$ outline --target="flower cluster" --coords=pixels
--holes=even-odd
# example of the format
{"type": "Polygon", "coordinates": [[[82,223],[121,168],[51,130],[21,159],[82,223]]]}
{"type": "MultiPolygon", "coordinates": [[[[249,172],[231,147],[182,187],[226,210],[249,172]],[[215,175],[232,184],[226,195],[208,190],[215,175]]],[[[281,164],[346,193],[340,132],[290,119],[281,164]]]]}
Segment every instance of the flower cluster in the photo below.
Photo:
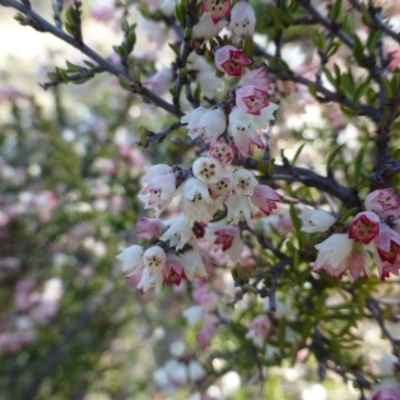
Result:
{"type": "Polygon", "coordinates": [[[246,36],[250,36],[254,34],[256,18],[254,10],[250,4],[244,0],[239,1],[232,7],[231,0],[203,0],[201,9],[203,13],[199,21],[194,27],[193,33],[195,37],[209,39],[219,34],[223,28],[227,27],[231,33],[233,42],[236,43],[246,36]]]}
{"type": "MultiPolygon", "coordinates": [[[[253,210],[269,215],[283,197],[265,184],[261,184],[252,172],[242,167],[232,166],[233,161],[253,154],[255,146],[262,149],[266,147],[256,131],[267,126],[278,106],[268,100],[267,93],[270,89],[270,82],[266,76],[266,70],[263,66],[244,75],[229,96],[229,101],[209,109],[200,107],[181,118],[181,122],[187,125],[189,137],[193,140],[202,140],[209,151],[196,159],[189,169],[161,164],[145,168],[146,173],[141,180],[145,186],[138,196],[147,209],[153,209],[156,218],[143,218],[138,225],[138,236],[148,240],[149,246],[132,245],[116,257],[123,262],[123,269],[131,286],[145,291],[152,287],[159,291],[162,285],[172,283],[179,285],[182,280],[204,279],[213,269],[213,260],[209,257],[210,253],[221,252],[234,262],[238,261],[244,247],[238,225],[242,219],[250,222],[254,214],[253,210]],[[176,199],[180,199],[179,208],[181,215],[175,220],[163,221],[157,217],[176,199]],[[218,222],[214,222],[214,216],[218,216],[218,222]]],[[[216,65],[223,70],[234,72],[229,75],[241,75],[243,67],[250,64],[250,60],[239,50],[232,46],[226,46],[216,51],[216,65]]]]}
{"type": "MultiPolygon", "coordinates": [[[[319,251],[313,270],[315,272],[325,269],[329,275],[341,277],[347,270],[354,280],[361,276],[369,277],[368,265],[371,259],[377,266],[380,279],[384,280],[392,273],[399,276],[400,264],[400,226],[399,222],[400,212],[400,198],[394,194],[392,189],[382,189],[369,193],[364,202],[365,210],[357,214],[352,220],[349,226],[348,233],[336,233],[330,236],[323,242],[315,246],[319,251]]],[[[335,220],[332,216],[328,217],[323,213],[318,217],[314,212],[314,216],[308,216],[309,225],[313,222],[313,231],[322,231],[329,228],[335,220]],[[321,230],[316,227],[320,224],[321,230]]]]}

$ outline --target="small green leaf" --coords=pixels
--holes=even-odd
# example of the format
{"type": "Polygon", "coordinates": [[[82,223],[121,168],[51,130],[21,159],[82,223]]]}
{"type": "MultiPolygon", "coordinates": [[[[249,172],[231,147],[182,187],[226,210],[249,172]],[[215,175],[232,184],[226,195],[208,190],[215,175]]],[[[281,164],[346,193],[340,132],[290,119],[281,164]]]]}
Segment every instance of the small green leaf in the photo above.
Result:
{"type": "Polygon", "coordinates": [[[68,71],[71,72],[80,72],[84,69],[83,68],[70,62],[67,60],[66,59],[66,64],[68,68],[68,71]]]}
{"type": "Polygon", "coordinates": [[[91,68],[94,68],[95,66],[96,65],[91,62],[87,60],[83,60],[84,64],[91,68]]]}
{"type": "Polygon", "coordinates": [[[354,43],[353,53],[354,57],[358,60],[362,59],[364,56],[364,50],[363,45],[360,39],[357,35],[353,35],[354,43]]]}
{"type": "Polygon", "coordinates": [[[341,84],[341,73],[340,69],[336,63],[332,66],[334,67],[335,77],[336,84],[339,88],[341,84]]]}
{"type": "Polygon", "coordinates": [[[325,45],[325,36],[323,33],[319,32],[315,32],[311,37],[311,39],[316,48],[320,50],[323,50],[325,45]]]}
{"type": "Polygon", "coordinates": [[[123,19],[121,25],[121,30],[126,33],[129,31],[130,27],[130,26],[127,20],[125,19],[123,19]]]}
{"type": "Polygon", "coordinates": [[[175,54],[178,60],[180,57],[180,52],[179,48],[175,45],[170,43],[168,43],[168,45],[172,50],[175,54]]]}
{"type": "Polygon", "coordinates": [[[136,35],[135,31],[133,31],[129,33],[125,40],[128,47],[132,50],[135,45],[136,41],[136,35]]]}
{"type": "Polygon", "coordinates": [[[331,57],[338,51],[340,47],[340,43],[336,41],[335,41],[331,43],[326,53],[327,58],[328,57],[331,57]]]}
{"type": "Polygon", "coordinates": [[[243,50],[246,56],[250,58],[253,56],[254,52],[254,44],[252,36],[247,36],[244,41],[243,46],[243,50]]]}
{"type": "Polygon", "coordinates": [[[344,146],[345,145],[338,145],[330,152],[327,158],[327,163],[326,161],[327,168],[331,168],[332,166],[332,164],[335,158],[339,153],[344,146]]]}
{"type": "Polygon", "coordinates": [[[139,130],[139,134],[140,140],[141,145],[146,148],[149,144],[148,139],[148,130],[146,127],[142,126],[141,126],[139,130]]]}
{"type": "Polygon", "coordinates": [[[372,30],[369,35],[366,44],[366,46],[370,53],[372,53],[375,49],[378,43],[381,38],[382,32],[377,30],[372,30]]]}
{"type": "Polygon", "coordinates": [[[333,6],[331,12],[331,18],[332,20],[336,20],[339,18],[342,6],[342,0],[336,0],[336,1],[333,6]]]}
{"type": "Polygon", "coordinates": [[[291,161],[291,164],[294,165],[295,165],[295,164],[297,160],[300,155],[301,152],[306,144],[307,143],[304,143],[300,145],[291,161]]]}
{"type": "Polygon", "coordinates": [[[370,26],[373,24],[373,20],[368,9],[368,7],[364,2],[360,2],[360,7],[362,15],[362,20],[365,25],[370,26]]]}

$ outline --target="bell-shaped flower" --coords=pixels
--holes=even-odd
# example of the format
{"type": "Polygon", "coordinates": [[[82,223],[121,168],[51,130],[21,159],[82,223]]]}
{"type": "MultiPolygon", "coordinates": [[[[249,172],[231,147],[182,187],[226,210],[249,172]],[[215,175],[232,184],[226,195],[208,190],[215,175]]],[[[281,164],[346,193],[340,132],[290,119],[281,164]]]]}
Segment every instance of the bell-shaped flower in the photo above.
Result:
{"type": "Polygon", "coordinates": [[[210,110],[202,107],[200,107],[195,109],[191,112],[185,116],[181,117],[181,123],[183,124],[187,124],[187,128],[189,129],[189,136],[193,139],[201,135],[203,133],[197,128],[196,128],[201,118],[210,110]]]}
{"type": "Polygon", "coordinates": [[[176,285],[180,285],[182,279],[186,279],[186,276],[184,272],[183,265],[182,261],[181,261],[180,257],[173,253],[168,253],[166,258],[166,262],[163,271],[164,281],[166,285],[173,283],[176,285]]]}
{"type": "Polygon", "coordinates": [[[240,107],[233,107],[233,108],[229,115],[229,125],[231,132],[232,137],[243,136],[241,135],[246,135],[250,137],[256,135],[254,124],[254,116],[248,113],[240,107]]]}
{"type": "Polygon", "coordinates": [[[243,0],[236,3],[231,12],[231,19],[229,27],[233,34],[233,41],[236,43],[244,37],[253,35],[255,31],[255,27],[256,19],[255,12],[252,6],[246,1],[243,0]]]}
{"type": "Polygon", "coordinates": [[[226,205],[228,209],[227,216],[227,221],[230,222],[232,221],[234,224],[238,224],[243,217],[248,222],[251,218],[251,206],[250,201],[248,196],[240,196],[235,193],[232,193],[226,202],[226,205]]]}
{"type": "Polygon", "coordinates": [[[137,288],[141,280],[143,271],[142,269],[137,269],[132,272],[126,275],[125,278],[128,282],[129,283],[129,287],[133,288],[137,288]]]}
{"type": "Polygon", "coordinates": [[[243,195],[252,196],[255,188],[258,184],[257,180],[252,172],[248,170],[243,168],[239,168],[233,172],[233,186],[235,191],[237,195],[241,196],[243,195]]]}
{"type": "Polygon", "coordinates": [[[212,196],[214,200],[220,197],[222,197],[223,201],[226,201],[229,197],[233,189],[233,173],[228,170],[223,170],[219,177],[218,182],[214,184],[209,185],[209,188],[211,191],[212,196]]]}
{"type": "Polygon", "coordinates": [[[245,74],[239,81],[238,86],[245,86],[249,85],[254,86],[267,92],[272,89],[271,82],[267,77],[267,70],[264,66],[259,68],[251,71],[245,74]]]}
{"type": "Polygon", "coordinates": [[[203,0],[201,10],[204,13],[209,13],[212,20],[214,24],[217,24],[221,19],[225,17],[229,18],[231,14],[231,0],[203,0]]]}
{"type": "Polygon", "coordinates": [[[313,268],[313,272],[318,272],[322,269],[325,269],[329,276],[336,276],[341,278],[346,270],[349,272],[353,279],[357,279],[361,276],[368,277],[368,272],[366,266],[368,259],[368,255],[363,245],[348,238],[347,234],[333,234],[321,243],[315,246],[315,247],[319,252],[313,268]]]}
{"type": "Polygon", "coordinates": [[[301,231],[309,233],[325,232],[335,223],[336,219],[329,213],[325,211],[320,209],[316,210],[312,209],[304,209],[299,216],[302,222],[302,226],[301,231]]]}
{"type": "MultiPolygon", "coordinates": [[[[215,69],[211,64],[207,62],[203,56],[199,56],[193,51],[188,57],[186,66],[189,74],[199,83],[202,96],[210,99],[214,98],[218,89],[222,83],[222,79],[214,75],[215,69]]],[[[217,24],[225,24],[225,21],[221,21],[217,24]]]]}
{"type": "Polygon", "coordinates": [[[224,72],[230,76],[241,76],[243,72],[243,68],[251,64],[251,60],[244,54],[243,50],[238,49],[231,45],[227,45],[217,49],[214,54],[214,58],[217,69],[224,72]]]}
{"type": "Polygon", "coordinates": [[[159,292],[162,286],[164,279],[163,270],[165,266],[166,262],[166,254],[164,250],[159,246],[152,246],[145,251],[143,255],[143,270],[141,279],[136,288],[141,289],[146,292],[150,287],[155,286],[156,292],[159,292]]]}
{"type": "MultiPolygon", "coordinates": [[[[189,132],[189,136],[194,139],[204,134],[204,139],[205,143],[214,143],[218,138],[226,129],[226,118],[224,113],[222,109],[218,107],[219,108],[212,109],[203,114],[196,124],[192,124],[189,132]]],[[[183,119],[180,120],[183,121],[183,119]]]]}
{"type": "Polygon", "coordinates": [[[176,190],[176,178],[174,172],[166,175],[157,177],[150,182],[149,185],[144,188],[139,195],[139,199],[145,203],[145,209],[151,208],[155,209],[156,216],[159,216],[162,211],[169,205],[173,198],[175,194],[176,190]]]}
{"type": "Polygon", "coordinates": [[[156,164],[158,165],[150,166],[145,166],[143,167],[146,172],[141,179],[141,182],[148,183],[152,182],[155,179],[161,176],[165,176],[171,173],[172,172],[172,168],[168,165],[164,164],[156,164]]]}
{"type": "Polygon", "coordinates": [[[224,254],[227,254],[234,263],[239,260],[244,248],[239,229],[237,226],[227,225],[219,230],[214,231],[215,239],[214,244],[224,252],[224,254]]]}
{"type": "Polygon", "coordinates": [[[267,92],[254,86],[250,85],[239,87],[236,91],[236,105],[246,112],[253,115],[260,115],[262,109],[268,106],[269,102],[267,96],[267,92]]]}
{"type": "Polygon", "coordinates": [[[165,241],[169,241],[169,246],[174,247],[178,250],[182,249],[193,237],[193,233],[192,229],[187,222],[183,216],[171,223],[170,227],[164,232],[160,238],[160,240],[165,241]]]}
{"type": "Polygon", "coordinates": [[[259,347],[263,347],[264,341],[268,334],[270,329],[271,323],[267,315],[263,314],[255,317],[252,322],[249,330],[244,337],[253,341],[253,343],[259,347]]]}
{"type": "Polygon", "coordinates": [[[252,156],[254,152],[254,146],[260,149],[265,149],[265,145],[257,134],[253,134],[255,135],[251,137],[247,135],[240,135],[233,137],[234,142],[240,159],[242,159],[247,156],[252,156]]]}
{"type": "Polygon", "coordinates": [[[204,182],[210,184],[217,183],[222,172],[222,168],[218,161],[213,158],[205,157],[198,157],[194,162],[192,168],[194,176],[204,182]]]}
{"type": "Polygon", "coordinates": [[[192,280],[196,277],[197,278],[202,278],[206,277],[206,270],[201,255],[196,250],[190,250],[185,252],[181,255],[181,259],[186,277],[190,280],[192,280]]]}
{"type": "Polygon", "coordinates": [[[193,26],[193,38],[202,38],[206,40],[213,38],[219,34],[224,27],[228,24],[226,20],[220,20],[216,23],[214,23],[212,18],[209,13],[204,13],[200,18],[199,22],[193,26]]]}
{"type": "Polygon", "coordinates": [[[380,229],[380,219],[376,213],[370,211],[366,211],[357,214],[354,218],[350,224],[349,229],[349,238],[360,241],[365,244],[370,243],[373,239],[379,235],[380,229]]]}
{"type": "Polygon", "coordinates": [[[134,271],[141,268],[142,263],[142,259],[144,251],[142,246],[137,245],[133,245],[127,248],[123,248],[122,252],[115,257],[122,262],[122,272],[134,271]]]}
{"type": "Polygon", "coordinates": [[[269,102],[268,106],[262,109],[261,110],[259,115],[254,115],[253,125],[255,129],[264,129],[268,126],[268,122],[275,119],[274,112],[279,109],[279,105],[269,102]]]}
{"type": "Polygon", "coordinates": [[[390,188],[386,189],[382,189],[376,190],[371,193],[365,198],[364,203],[365,207],[367,211],[372,211],[376,213],[380,216],[385,216],[391,212],[398,209],[400,204],[400,197],[393,194],[393,189],[390,188]]]}
{"type": "Polygon", "coordinates": [[[260,184],[254,188],[254,192],[250,199],[252,204],[256,207],[260,209],[264,214],[269,215],[273,209],[276,209],[277,207],[276,203],[282,200],[284,198],[281,195],[269,187],[270,186],[260,184]]]}
{"type": "Polygon", "coordinates": [[[194,221],[207,222],[212,219],[212,214],[209,206],[212,205],[213,201],[210,196],[207,185],[197,178],[189,178],[184,182],[182,189],[183,209],[186,221],[191,227],[194,221]]]}
{"type": "Polygon", "coordinates": [[[378,269],[379,276],[381,280],[384,280],[392,273],[399,276],[400,262],[400,234],[392,229],[384,223],[381,223],[379,235],[372,242],[374,249],[373,257],[378,269]]]}
{"type": "Polygon", "coordinates": [[[227,144],[224,139],[221,138],[212,144],[210,146],[208,154],[208,157],[216,159],[219,163],[223,166],[230,164],[234,157],[234,152],[235,148],[234,144],[227,144]]]}

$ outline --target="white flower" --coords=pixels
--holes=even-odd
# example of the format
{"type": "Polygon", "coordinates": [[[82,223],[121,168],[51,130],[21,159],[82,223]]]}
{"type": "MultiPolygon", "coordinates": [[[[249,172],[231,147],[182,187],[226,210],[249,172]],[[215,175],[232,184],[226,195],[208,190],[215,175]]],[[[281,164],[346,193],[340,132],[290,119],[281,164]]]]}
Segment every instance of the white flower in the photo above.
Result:
{"type": "Polygon", "coordinates": [[[194,176],[199,179],[208,184],[217,183],[219,178],[222,171],[222,167],[220,165],[218,161],[212,158],[204,157],[200,157],[195,160],[192,167],[194,176]]]}
{"type": "Polygon", "coordinates": [[[254,128],[254,120],[255,116],[248,113],[239,107],[235,106],[232,110],[229,115],[229,124],[231,131],[232,136],[236,137],[236,136],[244,134],[252,137],[255,133],[254,128]]]}
{"type": "Polygon", "coordinates": [[[198,55],[193,51],[189,56],[187,62],[187,68],[189,72],[192,71],[200,85],[202,95],[208,98],[213,98],[215,95],[217,89],[221,86],[222,80],[214,75],[214,68],[208,63],[204,57],[198,55]]]}
{"type": "Polygon", "coordinates": [[[185,218],[190,227],[195,220],[207,222],[212,219],[212,215],[207,205],[211,205],[213,201],[210,196],[207,185],[199,179],[195,178],[189,178],[184,182],[182,189],[183,203],[183,207],[185,218]]]}
{"type": "Polygon", "coordinates": [[[240,196],[233,192],[228,199],[226,203],[228,209],[227,216],[227,221],[232,222],[237,225],[243,216],[248,222],[251,218],[251,204],[249,198],[246,196],[240,196]]]}
{"type": "Polygon", "coordinates": [[[233,34],[233,40],[235,44],[243,37],[247,36],[251,36],[254,34],[255,28],[256,19],[254,10],[252,6],[247,2],[243,1],[239,1],[232,9],[231,14],[231,21],[229,27],[233,34]]]}
{"type": "Polygon", "coordinates": [[[179,250],[183,248],[183,246],[191,240],[193,236],[193,232],[187,221],[182,217],[173,222],[167,230],[160,238],[163,241],[169,241],[169,246],[174,247],[179,250]]]}
{"type": "Polygon", "coordinates": [[[306,209],[298,216],[302,221],[302,226],[301,231],[309,233],[325,232],[335,223],[336,219],[332,215],[325,211],[320,209],[316,210],[310,209],[306,209]]]}
{"type": "Polygon", "coordinates": [[[122,267],[123,272],[133,271],[141,267],[142,260],[143,254],[143,250],[142,246],[137,245],[133,245],[127,248],[123,248],[122,252],[115,257],[123,263],[122,267]]]}
{"type": "Polygon", "coordinates": [[[182,117],[181,118],[181,123],[184,124],[188,124],[187,127],[189,130],[189,135],[192,139],[200,135],[202,133],[197,131],[193,132],[194,129],[198,124],[200,120],[209,110],[205,108],[201,107],[195,109],[190,113],[182,117]]]}
{"type": "Polygon", "coordinates": [[[207,110],[207,112],[203,112],[201,109],[196,112],[194,111],[187,116],[182,118],[181,121],[184,122],[189,121],[189,136],[194,139],[204,134],[204,139],[205,143],[214,143],[218,138],[226,129],[226,118],[224,113],[221,108],[214,108],[216,109],[207,110]]]}
{"type": "Polygon", "coordinates": [[[253,196],[254,188],[259,184],[253,173],[243,168],[240,168],[233,172],[233,181],[234,189],[237,195],[242,196],[242,195],[253,196]]]}
{"type": "Polygon", "coordinates": [[[203,13],[199,21],[193,28],[193,37],[198,38],[210,39],[218,35],[221,30],[227,25],[227,21],[221,20],[215,25],[209,13],[203,13]]]}
{"type": "Polygon", "coordinates": [[[164,250],[159,246],[152,246],[145,251],[143,255],[143,266],[149,268],[150,271],[157,270],[161,270],[164,265],[165,265],[166,259],[166,255],[164,250]]]}
{"type": "Polygon", "coordinates": [[[151,167],[145,166],[143,167],[146,172],[144,176],[140,180],[145,183],[149,183],[158,177],[167,175],[171,173],[171,168],[169,165],[163,164],[156,164],[158,165],[150,166],[151,167]]]}
{"type": "Polygon", "coordinates": [[[275,118],[276,117],[272,114],[278,109],[279,109],[279,105],[275,104],[276,103],[269,102],[269,105],[266,107],[261,109],[259,115],[255,115],[253,121],[253,125],[255,129],[264,129],[268,126],[268,121],[274,120],[275,118]]]}
{"type": "Polygon", "coordinates": [[[196,277],[206,277],[206,272],[205,267],[202,259],[199,253],[193,250],[189,250],[181,255],[181,259],[183,263],[185,274],[189,280],[193,280],[196,277]]]}

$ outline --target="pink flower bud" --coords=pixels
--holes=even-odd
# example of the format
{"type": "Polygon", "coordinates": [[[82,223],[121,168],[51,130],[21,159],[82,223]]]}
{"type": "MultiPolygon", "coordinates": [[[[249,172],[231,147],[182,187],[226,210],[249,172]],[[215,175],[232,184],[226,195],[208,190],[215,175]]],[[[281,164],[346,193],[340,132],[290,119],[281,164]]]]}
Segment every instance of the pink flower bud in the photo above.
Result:
{"type": "Polygon", "coordinates": [[[380,219],[376,213],[368,211],[366,212],[362,212],[356,215],[350,224],[349,231],[349,238],[360,241],[365,244],[370,243],[375,237],[379,235],[380,229],[380,219]]]}
{"type": "Polygon", "coordinates": [[[396,210],[400,203],[400,198],[393,194],[393,189],[389,188],[387,189],[382,189],[376,190],[369,194],[365,199],[364,203],[367,211],[372,211],[380,215],[389,211],[396,210]]]}
{"type": "Polygon", "coordinates": [[[254,188],[254,192],[251,198],[251,203],[255,206],[259,208],[264,214],[269,215],[273,209],[276,209],[277,207],[276,203],[282,200],[284,196],[282,196],[266,185],[258,185],[254,188]]]}
{"type": "Polygon", "coordinates": [[[226,17],[230,17],[231,13],[231,0],[203,0],[203,3],[201,9],[202,12],[208,12],[210,15],[214,24],[217,24],[222,18],[226,17]]]}
{"type": "Polygon", "coordinates": [[[238,49],[235,47],[230,45],[226,45],[216,50],[214,56],[217,69],[228,74],[230,76],[241,76],[243,72],[244,67],[251,64],[251,60],[245,55],[243,51],[238,49]]]}
{"type": "Polygon", "coordinates": [[[236,94],[236,105],[248,113],[254,115],[260,115],[261,110],[269,105],[266,91],[263,90],[251,85],[246,85],[237,89],[236,94]]]}

